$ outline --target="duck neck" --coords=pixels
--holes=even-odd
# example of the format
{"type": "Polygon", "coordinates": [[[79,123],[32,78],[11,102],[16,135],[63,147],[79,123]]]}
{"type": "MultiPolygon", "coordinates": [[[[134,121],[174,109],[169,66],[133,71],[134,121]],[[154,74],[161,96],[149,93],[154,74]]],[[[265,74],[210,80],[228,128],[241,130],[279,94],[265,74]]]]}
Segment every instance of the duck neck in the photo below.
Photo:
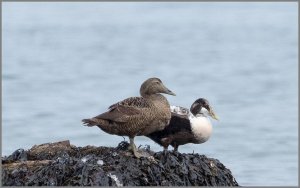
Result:
{"type": "Polygon", "coordinates": [[[153,94],[149,95],[142,95],[142,97],[146,98],[154,102],[155,104],[156,102],[162,104],[160,103],[167,105],[168,105],[168,109],[169,107],[169,103],[165,96],[164,96],[161,94],[153,94]]]}

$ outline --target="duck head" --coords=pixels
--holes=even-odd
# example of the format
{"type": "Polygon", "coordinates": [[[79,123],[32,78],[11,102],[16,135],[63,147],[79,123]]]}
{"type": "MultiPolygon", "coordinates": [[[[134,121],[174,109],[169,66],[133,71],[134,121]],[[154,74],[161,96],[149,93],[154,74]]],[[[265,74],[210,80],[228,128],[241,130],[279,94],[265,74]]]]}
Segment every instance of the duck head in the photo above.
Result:
{"type": "Polygon", "coordinates": [[[175,94],[165,86],[159,78],[150,78],[145,81],[144,82],[141,86],[140,91],[141,96],[145,96],[159,93],[163,93],[176,96],[175,95],[175,94]]]}
{"type": "Polygon", "coordinates": [[[210,105],[209,106],[209,102],[206,99],[202,98],[200,98],[196,100],[192,105],[190,109],[191,113],[196,116],[198,114],[208,115],[212,117],[213,119],[218,120],[219,120],[217,116],[210,105]]]}

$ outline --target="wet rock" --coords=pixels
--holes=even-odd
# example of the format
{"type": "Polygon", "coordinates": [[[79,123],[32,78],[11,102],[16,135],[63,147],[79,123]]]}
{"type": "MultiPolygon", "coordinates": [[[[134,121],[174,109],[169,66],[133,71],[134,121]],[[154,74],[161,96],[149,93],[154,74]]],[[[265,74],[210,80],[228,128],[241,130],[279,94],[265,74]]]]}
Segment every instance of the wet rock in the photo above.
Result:
{"type": "Polygon", "coordinates": [[[2,157],[2,185],[7,186],[19,185],[22,186],[39,186],[43,185],[54,186],[150,186],[239,186],[230,171],[221,163],[218,160],[197,154],[187,154],[175,153],[170,151],[166,153],[160,152],[155,153],[151,151],[149,146],[139,148],[143,153],[148,153],[147,157],[143,157],[139,159],[134,158],[131,153],[127,151],[129,144],[126,142],[122,142],[115,148],[90,146],[82,147],[78,147],[71,145],[69,141],[61,141],[63,142],[50,143],[34,146],[28,150],[19,149],[7,157],[2,157]]]}

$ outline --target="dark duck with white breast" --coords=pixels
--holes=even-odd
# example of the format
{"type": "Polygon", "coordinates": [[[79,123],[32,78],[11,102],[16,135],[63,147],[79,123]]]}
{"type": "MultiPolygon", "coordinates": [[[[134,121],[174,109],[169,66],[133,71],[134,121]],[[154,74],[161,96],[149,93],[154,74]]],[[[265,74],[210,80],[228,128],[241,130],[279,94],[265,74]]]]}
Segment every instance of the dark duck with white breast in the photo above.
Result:
{"type": "Polygon", "coordinates": [[[218,120],[218,119],[212,108],[207,100],[203,98],[199,98],[192,104],[190,110],[186,108],[181,107],[177,106],[171,106],[172,117],[169,125],[163,130],[154,132],[146,136],[148,137],[160,145],[164,147],[164,151],[166,152],[170,144],[174,147],[174,151],[178,151],[178,146],[190,143],[199,144],[203,143],[207,141],[211,135],[212,131],[212,125],[210,119],[207,117],[210,116],[214,119],[218,120]]]}
{"type": "Polygon", "coordinates": [[[160,79],[156,78],[150,78],[141,85],[140,92],[141,97],[131,97],[110,106],[107,112],[105,112],[93,118],[87,119],[82,120],[86,126],[97,126],[104,131],[111,134],[122,136],[128,136],[130,140],[130,147],[134,154],[138,159],[141,155],[138,152],[136,147],[134,143],[134,137],[137,136],[148,135],[156,131],[162,130],[169,124],[171,117],[171,113],[170,106],[168,101],[161,93],[172,95],[176,95],[166,87],[164,85],[160,79]]]}

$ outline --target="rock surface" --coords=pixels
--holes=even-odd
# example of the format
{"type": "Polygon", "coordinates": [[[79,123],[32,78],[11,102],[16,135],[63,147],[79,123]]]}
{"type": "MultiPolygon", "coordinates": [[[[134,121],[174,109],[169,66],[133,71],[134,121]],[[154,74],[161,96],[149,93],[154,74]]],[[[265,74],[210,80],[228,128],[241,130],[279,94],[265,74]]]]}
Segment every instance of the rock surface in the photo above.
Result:
{"type": "Polygon", "coordinates": [[[50,143],[34,146],[28,150],[18,149],[11,155],[7,157],[2,157],[2,185],[7,186],[17,185],[28,186],[36,185],[37,186],[45,185],[62,186],[159,186],[157,185],[190,186],[194,185],[203,186],[239,186],[229,169],[228,169],[216,159],[208,158],[206,156],[197,154],[185,154],[169,152],[165,154],[162,152],[153,153],[149,147],[141,149],[144,153],[148,153],[150,157],[143,157],[139,159],[134,158],[131,153],[127,151],[128,143],[123,141],[115,148],[90,146],[82,147],[72,146],[68,140],[55,143],[50,143]]]}

